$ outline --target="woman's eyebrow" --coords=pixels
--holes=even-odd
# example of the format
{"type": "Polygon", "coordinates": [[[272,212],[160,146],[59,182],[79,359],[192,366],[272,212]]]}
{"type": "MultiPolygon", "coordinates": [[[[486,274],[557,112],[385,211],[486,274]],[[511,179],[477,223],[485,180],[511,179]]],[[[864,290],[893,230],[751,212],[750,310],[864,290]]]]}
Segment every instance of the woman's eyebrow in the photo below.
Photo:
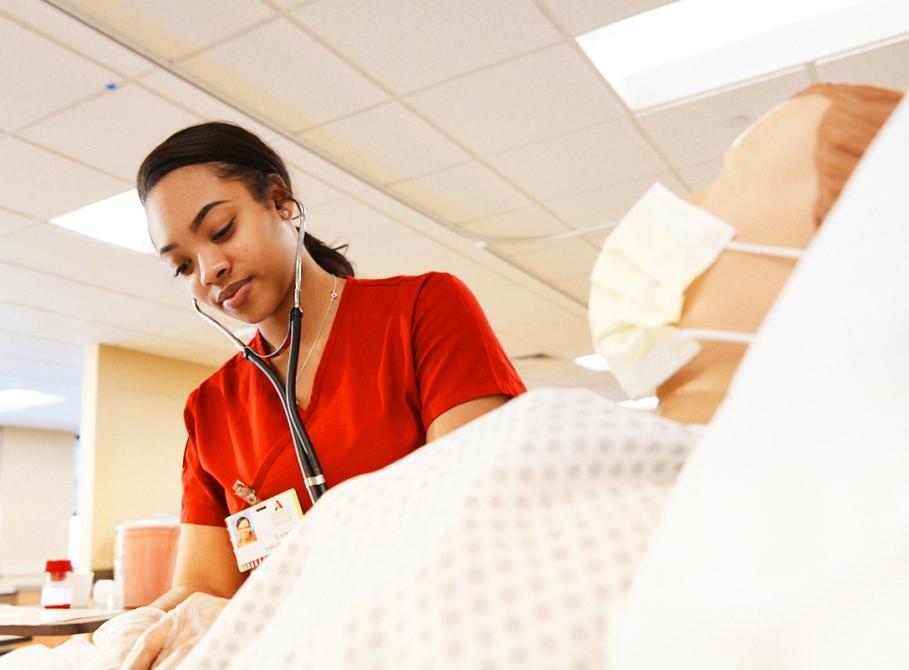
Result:
{"type": "MultiPolygon", "coordinates": [[[[224,203],[230,202],[230,200],[220,200],[211,202],[202,207],[195,216],[190,226],[190,230],[193,234],[197,232],[208,212],[213,208],[224,203]]],[[[162,256],[168,252],[176,248],[177,244],[169,244],[159,248],[159,256],[162,256]]]]}

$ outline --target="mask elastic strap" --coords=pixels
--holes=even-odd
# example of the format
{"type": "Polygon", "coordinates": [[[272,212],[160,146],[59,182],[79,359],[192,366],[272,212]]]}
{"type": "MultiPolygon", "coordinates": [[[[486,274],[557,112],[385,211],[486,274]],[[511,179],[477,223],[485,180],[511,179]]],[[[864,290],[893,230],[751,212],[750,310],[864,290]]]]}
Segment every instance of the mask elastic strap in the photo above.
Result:
{"type": "Polygon", "coordinates": [[[730,241],[723,244],[725,250],[758,255],[772,256],[799,260],[804,254],[806,250],[787,247],[750,243],[737,241],[730,241]]]}
{"type": "Polygon", "coordinates": [[[755,338],[755,334],[737,331],[733,331],[714,329],[690,329],[680,329],[679,334],[695,340],[723,342],[748,345],[752,344],[755,338]]]}

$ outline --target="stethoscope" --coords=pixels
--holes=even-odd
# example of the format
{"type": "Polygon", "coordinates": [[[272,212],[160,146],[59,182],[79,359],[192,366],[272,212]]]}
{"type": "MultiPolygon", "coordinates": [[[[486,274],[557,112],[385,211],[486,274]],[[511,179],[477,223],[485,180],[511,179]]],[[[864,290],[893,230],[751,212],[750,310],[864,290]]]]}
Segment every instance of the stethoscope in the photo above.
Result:
{"type": "Polygon", "coordinates": [[[202,311],[197,300],[192,298],[193,308],[199,316],[226,336],[238,351],[267,377],[281,400],[306,489],[313,504],[326,492],[327,484],[314,448],[306,430],[296,410],[297,406],[295,392],[301,330],[302,310],[300,306],[301,298],[302,260],[306,230],[306,218],[304,208],[298,200],[290,198],[296,205],[299,211],[300,224],[295,256],[295,268],[293,305],[290,311],[288,333],[282,345],[271,354],[260,355],[243,342],[222,324],[202,311]],[[266,361],[287,349],[289,344],[289,353],[286,375],[286,384],[282,384],[279,377],[266,361]]]}

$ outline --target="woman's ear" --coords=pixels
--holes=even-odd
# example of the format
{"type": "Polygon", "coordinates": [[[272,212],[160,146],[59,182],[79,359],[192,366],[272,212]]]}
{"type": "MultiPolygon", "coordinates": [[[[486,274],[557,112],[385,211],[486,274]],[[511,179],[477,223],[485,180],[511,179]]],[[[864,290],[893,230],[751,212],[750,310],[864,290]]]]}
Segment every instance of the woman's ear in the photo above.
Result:
{"type": "Polygon", "coordinates": [[[270,200],[274,203],[275,207],[279,212],[283,209],[289,209],[288,204],[292,197],[290,190],[282,177],[275,174],[269,175],[269,188],[268,195],[270,200]]]}

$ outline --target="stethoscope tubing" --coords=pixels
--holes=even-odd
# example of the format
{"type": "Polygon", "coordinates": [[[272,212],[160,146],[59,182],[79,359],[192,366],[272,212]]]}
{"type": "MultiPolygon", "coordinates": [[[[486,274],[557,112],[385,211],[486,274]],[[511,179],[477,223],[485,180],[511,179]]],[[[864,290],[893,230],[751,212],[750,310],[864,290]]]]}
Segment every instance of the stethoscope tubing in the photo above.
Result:
{"type": "MultiPolygon", "coordinates": [[[[324,476],[312,442],[297,412],[294,383],[296,371],[296,361],[288,361],[288,383],[283,386],[276,373],[264,359],[248,346],[244,345],[243,356],[255,366],[271,383],[280,400],[291,434],[297,460],[303,476],[305,486],[313,505],[327,489],[324,476]]],[[[294,344],[292,338],[290,355],[294,357],[294,344]]]]}

